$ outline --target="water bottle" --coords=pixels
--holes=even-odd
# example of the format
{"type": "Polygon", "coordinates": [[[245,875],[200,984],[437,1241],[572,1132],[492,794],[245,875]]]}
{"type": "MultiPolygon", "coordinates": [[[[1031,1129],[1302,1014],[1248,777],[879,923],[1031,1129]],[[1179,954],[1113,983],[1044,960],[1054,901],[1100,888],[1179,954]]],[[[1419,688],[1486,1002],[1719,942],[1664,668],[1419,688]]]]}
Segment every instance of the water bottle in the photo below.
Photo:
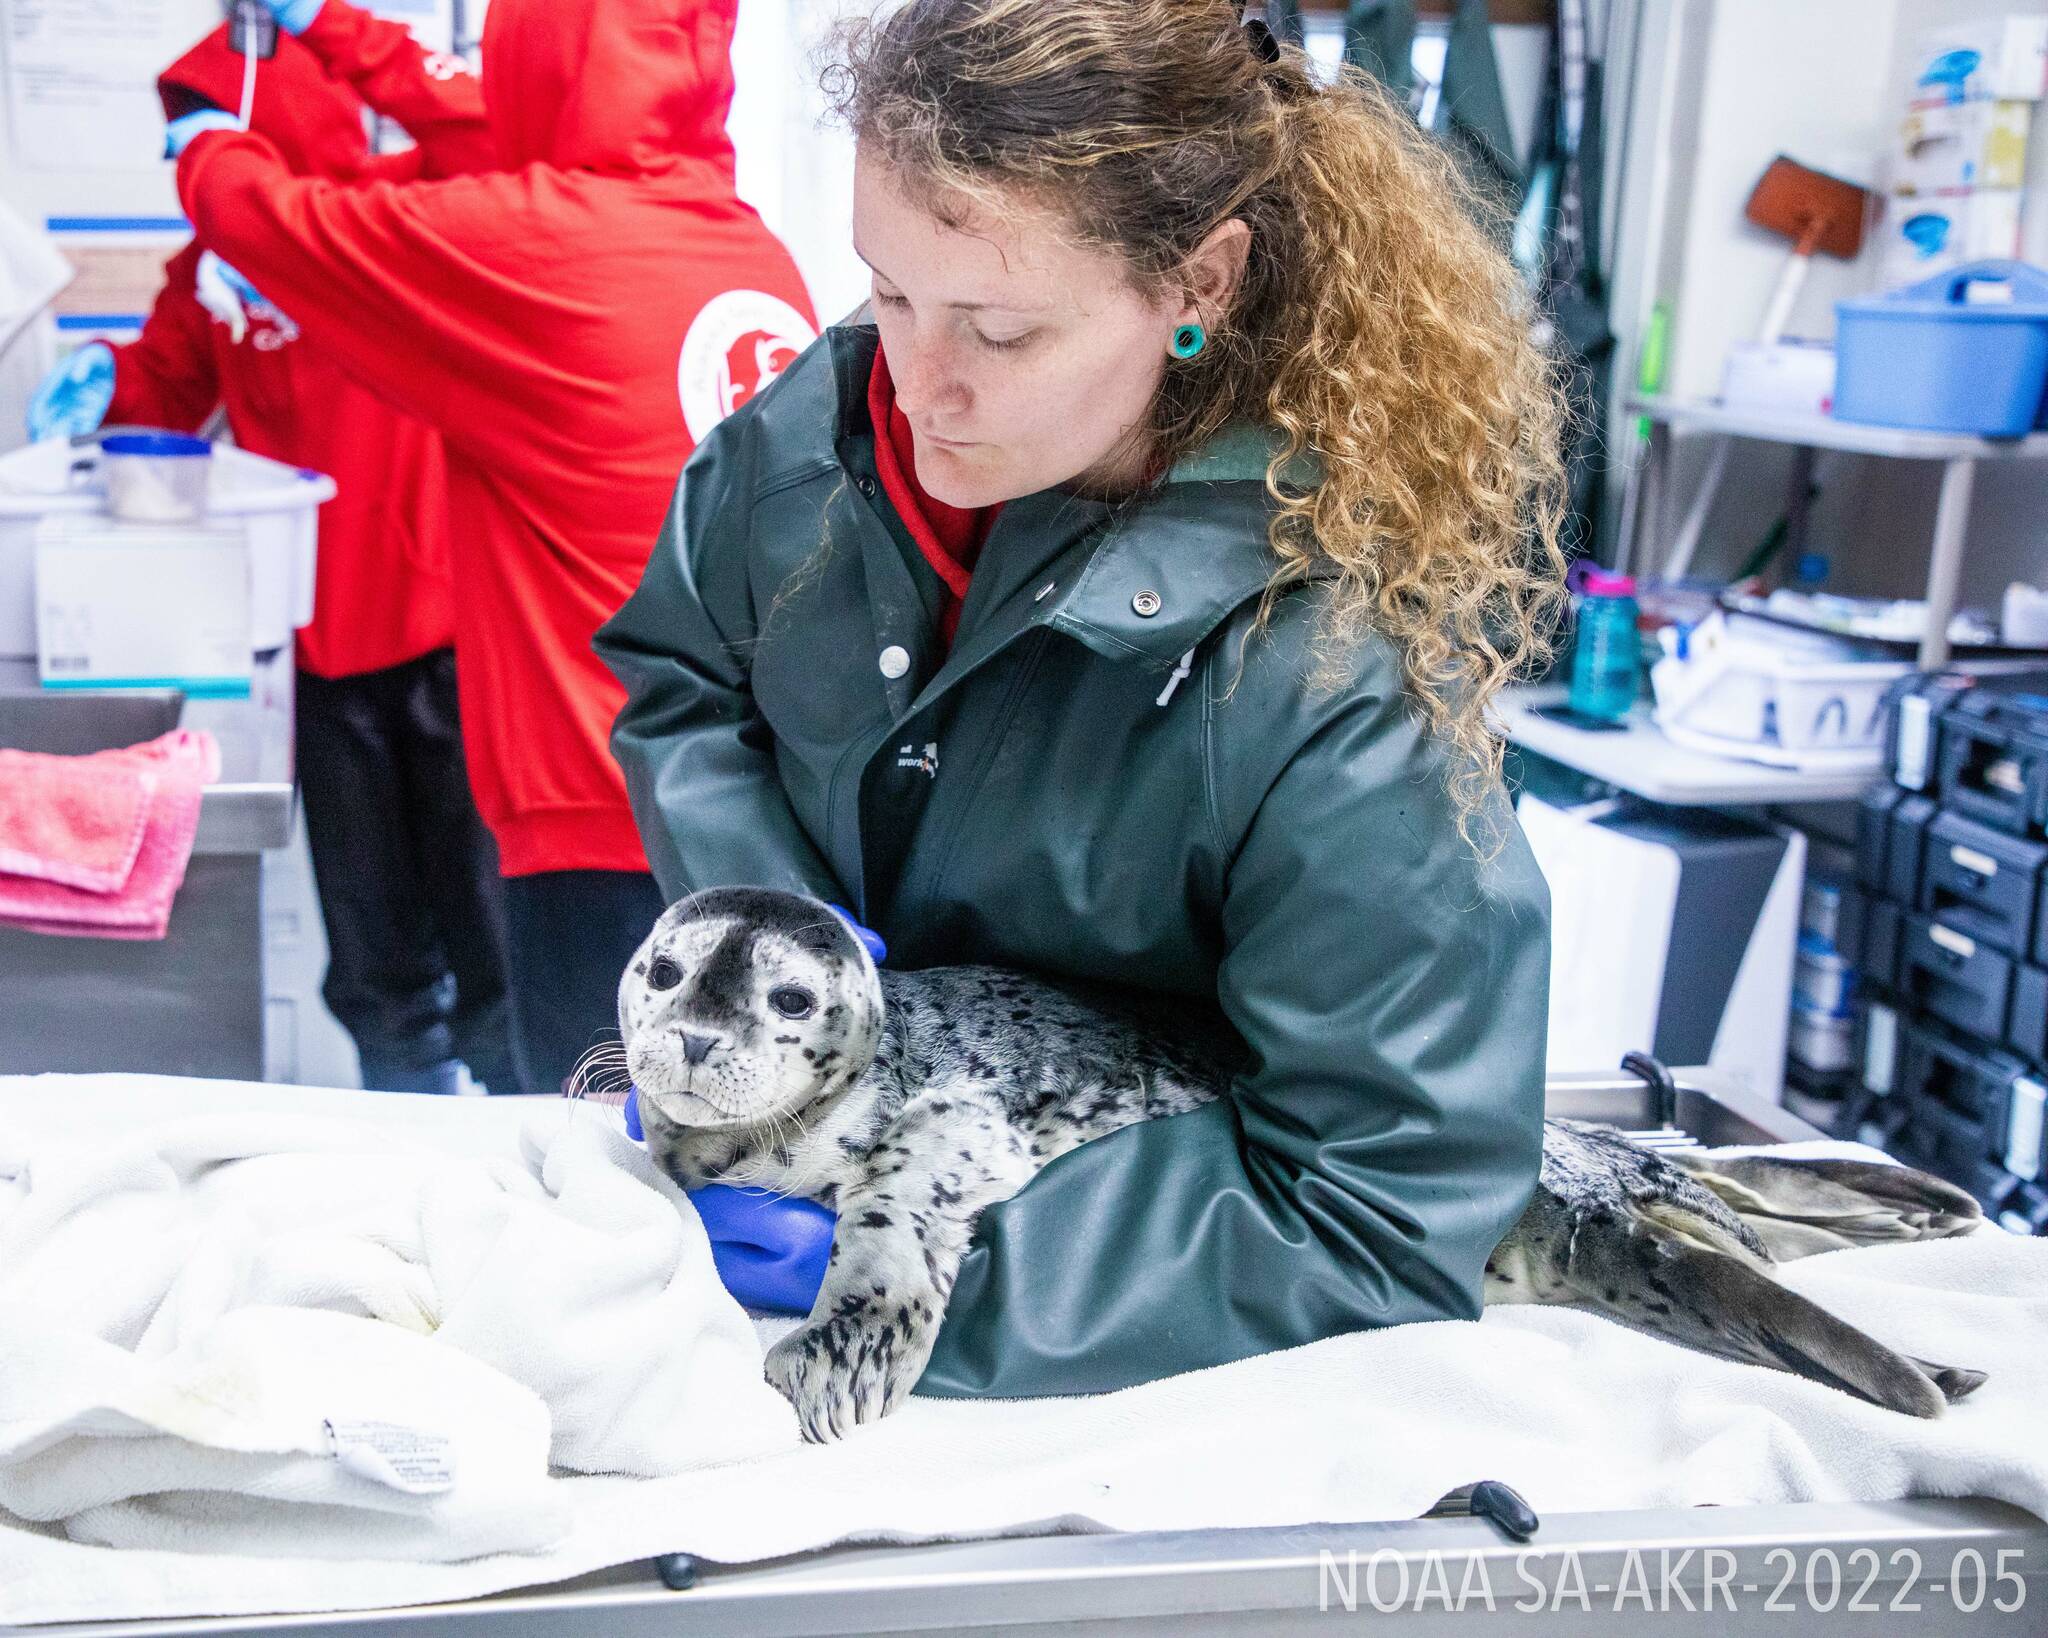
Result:
{"type": "Polygon", "coordinates": [[[1617,721],[1627,715],[1637,696],[1640,656],[1637,633],[1638,610],[1633,577],[1592,569],[1585,572],[1577,621],[1569,705],[1574,715],[1606,721],[1617,721]]]}

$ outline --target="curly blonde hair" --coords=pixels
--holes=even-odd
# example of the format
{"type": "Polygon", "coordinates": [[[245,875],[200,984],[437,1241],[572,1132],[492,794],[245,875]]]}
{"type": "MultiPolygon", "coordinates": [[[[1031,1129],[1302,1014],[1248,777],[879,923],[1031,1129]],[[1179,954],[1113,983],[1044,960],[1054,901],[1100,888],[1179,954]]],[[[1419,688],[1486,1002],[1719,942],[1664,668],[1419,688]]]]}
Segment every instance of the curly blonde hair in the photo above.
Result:
{"type": "Polygon", "coordinates": [[[1267,62],[1242,25],[1237,0],[909,0],[891,13],[844,27],[826,83],[859,143],[942,214],[1010,214],[1020,201],[1054,213],[1083,243],[1119,256],[1140,291],[1184,289],[1190,256],[1220,224],[1241,219],[1252,234],[1245,271],[1200,356],[1167,372],[1150,427],[1160,469],[1236,422],[1267,425],[1281,436],[1266,481],[1277,502],[1270,538],[1277,563],[1258,617],[1262,626],[1282,590],[1313,577],[1328,583],[1314,682],[1339,684],[1363,635],[1375,630],[1397,645],[1408,694],[1452,753],[1448,784],[1468,842],[1499,780],[1503,752],[1486,710],[1504,683],[1547,660],[1562,599],[1563,406],[1553,364],[1531,338],[1529,299],[1498,241],[1499,213],[1377,82],[1355,72],[1324,88],[1298,48],[1267,62]]]}

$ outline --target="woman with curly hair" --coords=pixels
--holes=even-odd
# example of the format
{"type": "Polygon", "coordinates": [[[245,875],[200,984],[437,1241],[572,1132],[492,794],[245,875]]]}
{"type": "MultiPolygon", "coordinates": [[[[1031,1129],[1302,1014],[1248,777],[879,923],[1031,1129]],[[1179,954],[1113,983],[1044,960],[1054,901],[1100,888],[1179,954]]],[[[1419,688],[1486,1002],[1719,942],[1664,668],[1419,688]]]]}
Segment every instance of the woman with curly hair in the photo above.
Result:
{"type": "Polygon", "coordinates": [[[844,35],[832,82],[856,138],[855,247],[873,271],[873,301],[718,427],[693,458],[641,588],[598,641],[631,696],[613,734],[654,868],[670,897],[721,884],[793,888],[852,908],[908,967],[977,962],[1151,994],[1194,1027],[1218,1013],[1248,1050],[1229,1099],[1082,1145],[981,1219],[921,1391],[1021,1395],[1103,1390],[1368,1326],[1478,1314],[1483,1263],[1530,1197],[1540,1156],[1549,931],[1546,890],[1506,803],[1488,701],[1541,655],[1560,599],[1558,397],[1513,272],[1452,164],[1387,96],[1360,78],[1324,88],[1232,0],[912,0],[844,35]]]}

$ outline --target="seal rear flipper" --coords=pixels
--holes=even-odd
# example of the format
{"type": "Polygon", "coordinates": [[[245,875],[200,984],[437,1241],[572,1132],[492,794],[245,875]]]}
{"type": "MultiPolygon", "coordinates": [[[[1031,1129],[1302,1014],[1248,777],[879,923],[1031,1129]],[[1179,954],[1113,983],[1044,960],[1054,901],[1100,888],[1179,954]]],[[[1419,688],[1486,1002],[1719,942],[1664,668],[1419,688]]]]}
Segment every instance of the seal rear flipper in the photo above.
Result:
{"type": "Polygon", "coordinates": [[[1908,1167],[1848,1159],[1803,1159],[1762,1155],[1715,1156],[1711,1153],[1679,1152],[1669,1157],[1734,1210],[1768,1247],[1775,1262],[1848,1247],[1942,1238],[1973,1231],[1984,1222],[1980,1207],[1968,1193],[1940,1179],[1908,1167]]]}
{"type": "Polygon", "coordinates": [[[1967,1397],[1987,1380],[1987,1373],[1969,1368],[1942,1366],[1914,1358],[1913,1363],[1929,1376],[1941,1390],[1947,1403],[1954,1404],[1967,1397]]]}
{"type": "Polygon", "coordinates": [[[1767,1269],[1751,1260],[1714,1251],[1644,1215],[1629,1223],[1585,1224],[1573,1238],[1568,1277],[1577,1301],[1644,1331],[1718,1357],[1784,1370],[1902,1413],[1929,1419],[1940,1414],[1948,1398],[1961,1396],[1983,1379],[1975,1373],[1922,1365],[1894,1351],[1775,1280],[1767,1269]]]}

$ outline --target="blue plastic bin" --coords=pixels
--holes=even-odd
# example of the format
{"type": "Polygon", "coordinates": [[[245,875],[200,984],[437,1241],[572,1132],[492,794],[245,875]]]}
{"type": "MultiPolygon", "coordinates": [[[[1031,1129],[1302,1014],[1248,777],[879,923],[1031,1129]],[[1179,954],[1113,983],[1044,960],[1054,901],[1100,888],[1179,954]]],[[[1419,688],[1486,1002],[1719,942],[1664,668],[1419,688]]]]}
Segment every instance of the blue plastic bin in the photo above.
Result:
{"type": "Polygon", "coordinates": [[[1843,420],[2002,438],[2023,436],[2033,429],[2048,389],[2048,273],[2016,260],[1988,260],[1966,265],[1892,293],[1838,302],[1838,373],[1832,413],[1843,420]],[[1971,300],[1973,287],[2003,286],[2009,300],[1971,300]]]}

